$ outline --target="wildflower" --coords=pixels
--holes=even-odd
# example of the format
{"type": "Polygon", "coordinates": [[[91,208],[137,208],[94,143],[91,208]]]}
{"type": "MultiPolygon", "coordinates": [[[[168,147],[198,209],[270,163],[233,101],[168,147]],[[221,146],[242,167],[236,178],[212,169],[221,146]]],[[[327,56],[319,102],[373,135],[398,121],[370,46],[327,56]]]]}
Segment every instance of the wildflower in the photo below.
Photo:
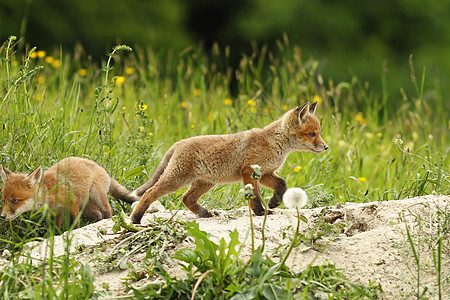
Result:
{"type": "Polygon", "coordinates": [[[373,133],[369,132],[367,132],[366,131],[365,136],[367,139],[372,139],[374,137],[373,133]]]}
{"type": "Polygon", "coordinates": [[[180,104],[182,108],[186,108],[188,106],[187,102],[183,101],[184,102],[180,102],[182,103],[180,104]]]}
{"type": "Polygon", "coordinates": [[[367,178],[365,177],[358,177],[358,181],[362,183],[366,182],[367,180],[367,178]]]}
{"type": "Polygon", "coordinates": [[[135,69],[132,67],[128,67],[126,68],[125,69],[125,74],[130,75],[135,73],[135,69]]]}
{"type": "Polygon", "coordinates": [[[81,68],[83,69],[79,69],[78,71],[78,75],[83,77],[87,76],[88,72],[87,69],[81,68]]]}
{"type": "Polygon", "coordinates": [[[149,132],[149,136],[153,136],[153,132],[149,132]]]}
{"type": "Polygon", "coordinates": [[[4,158],[8,161],[10,160],[10,157],[8,157],[4,158]]]}
{"type": "Polygon", "coordinates": [[[225,99],[224,100],[224,104],[227,106],[231,106],[233,102],[232,101],[231,99],[227,98],[225,99]]]}
{"type": "Polygon", "coordinates": [[[300,208],[304,207],[307,203],[308,201],[308,197],[306,193],[303,189],[299,188],[289,188],[285,193],[283,196],[283,201],[287,208],[300,208]]]}
{"type": "Polygon", "coordinates": [[[355,115],[355,120],[359,122],[361,124],[359,125],[363,125],[367,124],[367,121],[363,116],[362,112],[358,112],[356,116],[355,115]]]}
{"type": "Polygon", "coordinates": [[[37,57],[42,58],[44,58],[46,56],[46,52],[41,50],[42,51],[37,51],[37,57]]]}
{"type": "Polygon", "coordinates": [[[52,63],[56,60],[51,56],[46,56],[44,61],[49,64],[54,64],[52,63]]]}
{"type": "Polygon", "coordinates": [[[35,100],[39,102],[42,100],[42,94],[36,94],[35,100]]]}
{"type": "Polygon", "coordinates": [[[45,77],[43,76],[38,76],[37,81],[38,84],[41,84],[45,82],[45,77]]]}
{"type": "Polygon", "coordinates": [[[193,93],[195,97],[196,96],[197,97],[201,95],[201,90],[199,89],[194,89],[193,93]]]}
{"type": "Polygon", "coordinates": [[[282,107],[283,111],[287,111],[289,107],[287,105],[283,105],[282,107]]]}
{"type": "Polygon", "coordinates": [[[55,59],[52,64],[52,67],[56,68],[61,66],[61,60],[59,59],[55,59]]]}
{"type": "Polygon", "coordinates": [[[126,106],[123,106],[122,109],[123,110],[125,111],[126,110],[126,106]]]}
{"type": "Polygon", "coordinates": [[[377,137],[381,138],[382,137],[382,133],[380,132],[378,132],[377,135],[377,137]]]}
{"type": "Polygon", "coordinates": [[[144,132],[145,131],[145,127],[144,126],[140,126],[139,129],[140,132],[144,132]]]}
{"type": "Polygon", "coordinates": [[[261,166],[260,166],[256,164],[252,165],[251,166],[251,167],[254,171],[252,175],[250,176],[254,179],[257,180],[261,179],[262,175],[261,170],[261,166]]]}
{"type": "Polygon", "coordinates": [[[121,86],[124,82],[125,81],[125,77],[123,76],[117,76],[116,79],[115,83],[117,86],[121,86]]]}
{"type": "Polygon", "coordinates": [[[245,199],[249,200],[254,198],[253,187],[253,185],[249,183],[250,184],[245,185],[244,188],[244,195],[245,199]]]}
{"type": "Polygon", "coordinates": [[[147,109],[147,105],[145,104],[139,104],[138,108],[140,109],[138,110],[145,111],[147,109]]]}
{"type": "Polygon", "coordinates": [[[247,102],[248,105],[251,106],[255,106],[256,105],[256,101],[252,100],[254,99],[249,99],[247,102]]]}
{"type": "Polygon", "coordinates": [[[255,107],[251,107],[250,111],[251,113],[255,113],[256,112],[256,108],[255,107]]]}
{"type": "Polygon", "coordinates": [[[35,59],[37,57],[37,53],[35,52],[34,52],[30,54],[30,58],[35,59]]]}
{"type": "Polygon", "coordinates": [[[301,169],[302,171],[302,166],[297,166],[294,168],[294,172],[298,173],[301,169]]]}
{"type": "Polygon", "coordinates": [[[399,146],[400,146],[404,143],[402,139],[400,138],[398,138],[394,140],[394,144],[398,145],[399,146]]]}
{"type": "Polygon", "coordinates": [[[322,97],[318,96],[320,95],[315,95],[313,98],[313,102],[317,101],[319,103],[317,104],[321,104],[323,101],[322,97]]]}
{"type": "Polygon", "coordinates": [[[194,123],[193,125],[192,123],[191,128],[194,129],[195,127],[194,123]]]}

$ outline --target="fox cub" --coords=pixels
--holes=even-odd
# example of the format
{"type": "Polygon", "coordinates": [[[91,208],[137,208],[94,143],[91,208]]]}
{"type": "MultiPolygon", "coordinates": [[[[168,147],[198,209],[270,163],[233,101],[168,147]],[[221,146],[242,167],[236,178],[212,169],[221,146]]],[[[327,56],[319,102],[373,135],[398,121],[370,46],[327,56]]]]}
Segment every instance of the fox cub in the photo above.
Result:
{"type": "Polygon", "coordinates": [[[259,183],[274,190],[274,195],[269,201],[269,207],[273,208],[279,205],[287,188],[285,180],[274,174],[284,162],[288,154],[294,151],[305,151],[315,153],[321,153],[329,148],[320,135],[321,130],[319,121],[315,114],[317,102],[311,104],[306,103],[285,113],[281,118],[261,129],[253,129],[233,134],[200,136],[188,138],[175,143],[165,154],[151,179],[132,193],[141,197],[131,215],[132,223],[140,223],[142,216],[151,203],[163,196],[190,184],[189,188],[183,197],[183,202],[187,208],[200,217],[212,217],[211,213],[203,207],[197,203],[198,199],[219,183],[229,183],[242,180],[244,185],[252,184],[255,197],[251,201],[251,208],[256,215],[263,215],[264,211],[258,191],[257,181],[251,178],[253,171],[252,165],[260,165],[262,176],[259,183]]]}
{"type": "Polygon", "coordinates": [[[50,209],[55,213],[57,226],[61,229],[64,211],[69,211],[72,218],[76,219],[82,209],[83,215],[95,221],[112,217],[112,211],[107,198],[108,193],[114,197],[130,203],[138,201],[139,197],[132,195],[130,191],[111,178],[104,169],[94,162],[86,159],[75,157],[70,157],[62,160],[43,173],[41,165],[29,174],[16,174],[7,170],[0,164],[1,175],[3,182],[2,192],[4,203],[1,217],[7,220],[13,220],[24,212],[38,209],[47,203],[50,209]]]}

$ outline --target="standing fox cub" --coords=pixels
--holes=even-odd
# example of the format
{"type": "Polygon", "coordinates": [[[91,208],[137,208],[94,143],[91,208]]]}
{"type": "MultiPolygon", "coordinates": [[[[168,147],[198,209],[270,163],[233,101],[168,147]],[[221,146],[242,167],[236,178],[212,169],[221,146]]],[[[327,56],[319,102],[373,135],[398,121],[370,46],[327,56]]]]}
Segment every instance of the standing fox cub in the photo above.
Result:
{"type": "Polygon", "coordinates": [[[252,184],[255,197],[251,201],[251,208],[256,215],[263,215],[264,211],[258,191],[257,181],[251,178],[253,171],[251,166],[256,164],[260,166],[262,175],[260,183],[274,190],[274,195],[269,201],[269,207],[273,208],[279,205],[287,188],[285,181],[274,173],[284,162],[287,155],[294,151],[305,151],[315,153],[320,153],[329,148],[321,137],[319,120],[315,115],[317,102],[310,104],[306,103],[299,107],[286,112],[282,118],[261,129],[253,129],[233,134],[200,136],[194,137],[179,141],[169,148],[150,180],[132,193],[142,197],[130,216],[133,223],[140,223],[142,216],[151,203],[163,196],[190,184],[189,188],[183,197],[183,202],[187,208],[200,217],[212,217],[211,213],[197,203],[198,199],[219,183],[228,183],[242,180],[244,185],[252,184]]]}
{"type": "Polygon", "coordinates": [[[95,221],[112,217],[112,211],[107,198],[108,193],[114,197],[130,203],[138,201],[139,197],[133,196],[130,191],[109,176],[105,170],[94,162],[86,159],[75,157],[70,157],[62,160],[43,173],[41,165],[29,174],[16,174],[9,171],[0,166],[3,183],[2,193],[4,201],[4,205],[1,216],[7,220],[13,220],[24,212],[38,209],[47,203],[50,209],[55,213],[57,226],[61,229],[64,211],[69,211],[72,218],[76,219],[82,209],[83,215],[95,221]]]}

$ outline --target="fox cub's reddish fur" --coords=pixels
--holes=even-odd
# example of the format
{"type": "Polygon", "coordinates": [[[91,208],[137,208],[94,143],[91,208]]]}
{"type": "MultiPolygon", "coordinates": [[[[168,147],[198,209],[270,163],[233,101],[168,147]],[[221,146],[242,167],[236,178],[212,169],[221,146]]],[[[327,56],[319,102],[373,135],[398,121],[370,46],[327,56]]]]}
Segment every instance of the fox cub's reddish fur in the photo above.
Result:
{"type": "Polygon", "coordinates": [[[221,135],[198,136],[179,141],[169,148],[150,180],[133,192],[134,195],[142,196],[131,216],[132,223],[140,223],[142,217],[150,204],[166,194],[177,191],[186,185],[191,185],[183,197],[183,204],[199,217],[212,217],[211,213],[197,203],[198,199],[210,190],[218,183],[234,182],[242,180],[245,185],[252,184],[255,197],[251,202],[252,209],[256,215],[264,215],[264,210],[259,195],[257,183],[251,176],[253,172],[252,164],[261,166],[262,176],[259,183],[274,190],[274,195],[269,201],[269,207],[274,208],[281,203],[283,195],[287,188],[284,180],[275,174],[284,162],[287,155],[294,151],[306,151],[316,153],[320,153],[329,148],[320,135],[321,131],[319,121],[315,114],[317,102],[310,104],[306,103],[299,107],[286,112],[281,118],[262,129],[253,129],[233,134],[221,135]]]}
{"type": "Polygon", "coordinates": [[[73,219],[77,218],[81,209],[84,216],[96,221],[106,218],[111,218],[112,212],[107,196],[108,192],[114,197],[130,203],[138,201],[139,197],[132,195],[130,191],[111,178],[104,169],[94,162],[86,159],[75,157],[70,157],[62,160],[43,173],[41,165],[29,174],[15,174],[5,169],[0,164],[1,175],[3,182],[2,194],[4,205],[1,216],[7,220],[15,219],[24,212],[38,209],[47,203],[50,209],[55,213],[57,226],[61,228],[63,212],[68,210],[73,219]]]}

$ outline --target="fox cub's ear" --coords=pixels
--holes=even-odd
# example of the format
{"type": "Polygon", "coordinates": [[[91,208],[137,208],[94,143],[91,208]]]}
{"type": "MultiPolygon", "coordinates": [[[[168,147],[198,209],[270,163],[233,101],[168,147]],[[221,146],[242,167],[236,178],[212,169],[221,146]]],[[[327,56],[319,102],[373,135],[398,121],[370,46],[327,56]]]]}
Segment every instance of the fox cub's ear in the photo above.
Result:
{"type": "Polygon", "coordinates": [[[309,103],[307,102],[301,106],[295,109],[295,111],[297,114],[298,119],[300,123],[305,120],[309,110],[309,103]]]}
{"type": "Polygon", "coordinates": [[[6,181],[9,177],[11,173],[11,172],[3,167],[3,165],[0,165],[1,174],[2,180],[3,182],[7,182],[6,181]]]}
{"type": "Polygon", "coordinates": [[[25,178],[25,182],[31,187],[36,184],[37,184],[41,181],[42,175],[42,167],[40,166],[33,171],[25,178]]]}
{"type": "Polygon", "coordinates": [[[309,107],[309,109],[310,113],[314,114],[316,110],[318,102],[316,101],[312,103],[309,107]]]}

